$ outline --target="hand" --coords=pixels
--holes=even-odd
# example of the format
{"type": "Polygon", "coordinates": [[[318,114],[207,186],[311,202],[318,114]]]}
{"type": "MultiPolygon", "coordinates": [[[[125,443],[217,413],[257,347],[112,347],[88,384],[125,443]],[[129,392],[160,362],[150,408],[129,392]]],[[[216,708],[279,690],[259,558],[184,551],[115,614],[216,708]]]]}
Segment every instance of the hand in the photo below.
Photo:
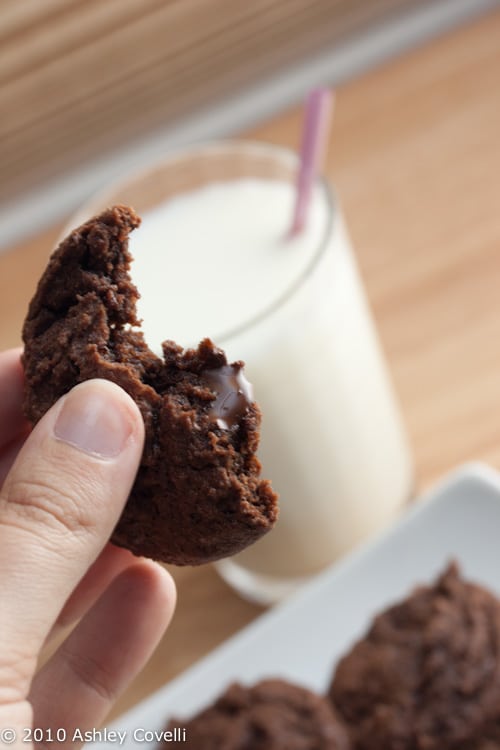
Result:
{"type": "Polygon", "coordinates": [[[13,728],[18,738],[9,748],[29,748],[22,740],[25,726],[67,730],[67,743],[57,743],[57,748],[75,746],[71,742],[71,732],[100,726],[115,699],[148,659],[168,624],[175,605],[175,590],[172,579],[162,567],[107,544],[134,480],[143,447],[143,422],[134,401],[118,386],[103,380],[89,381],[76,387],[49,410],[31,433],[21,411],[23,380],[19,349],[0,354],[0,728],[13,728]],[[40,672],[34,677],[39,653],[47,638],[77,619],[78,624],[40,672]]]}

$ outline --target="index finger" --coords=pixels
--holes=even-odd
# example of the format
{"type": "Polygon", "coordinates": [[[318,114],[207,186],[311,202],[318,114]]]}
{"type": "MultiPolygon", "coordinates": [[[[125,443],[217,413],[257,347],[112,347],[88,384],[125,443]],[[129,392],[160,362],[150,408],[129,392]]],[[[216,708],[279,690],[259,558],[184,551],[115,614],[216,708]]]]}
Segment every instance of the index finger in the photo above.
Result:
{"type": "Polygon", "coordinates": [[[15,348],[0,353],[0,450],[8,444],[28,427],[28,422],[23,414],[22,408],[24,381],[24,376],[21,359],[22,348],[15,348]]]}

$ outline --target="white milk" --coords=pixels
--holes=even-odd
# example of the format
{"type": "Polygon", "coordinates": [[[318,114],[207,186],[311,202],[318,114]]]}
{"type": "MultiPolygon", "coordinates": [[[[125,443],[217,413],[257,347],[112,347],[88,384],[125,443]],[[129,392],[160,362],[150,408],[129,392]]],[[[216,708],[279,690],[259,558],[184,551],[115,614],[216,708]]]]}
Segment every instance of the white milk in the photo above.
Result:
{"type": "MultiPolygon", "coordinates": [[[[319,187],[306,232],[291,241],[287,239],[286,232],[293,209],[293,193],[289,184],[278,181],[251,179],[241,179],[230,183],[219,183],[176,197],[143,215],[141,228],[131,235],[130,246],[135,259],[132,269],[133,278],[142,295],[138,307],[147,341],[159,353],[163,339],[170,338],[185,346],[197,344],[202,337],[211,336],[218,344],[231,331],[244,325],[274,304],[301,276],[308,267],[324,236],[330,210],[319,187]]],[[[241,357],[235,341],[233,357],[241,357]]]]}
{"type": "MultiPolygon", "coordinates": [[[[247,374],[263,413],[260,455],[264,472],[280,495],[280,519],[275,529],[262,540],[220,567],[221,573],[238,586],[237,571],[266,577],[259,582],[292,581],[316,572],[386,523],[410,495],[412,470],[406,439],[370,314],[337,205],[332,215],[325,189],[317,186],[305,232],[291,241],[285,237],[292,211],[293,189],[288,182],[244,179],[226,183],[217,183],[180,196],[144,215],[142,227],[131,237],[131,249],[136,260],[131,273],[142,295],[139,310],[148,344],[158,351],[164,337],[189,347],[207,335],[224,348],[230,359],[245,359],[247,374]]],[[[262,598],[246,581],[247,593],[262,598]]]]}

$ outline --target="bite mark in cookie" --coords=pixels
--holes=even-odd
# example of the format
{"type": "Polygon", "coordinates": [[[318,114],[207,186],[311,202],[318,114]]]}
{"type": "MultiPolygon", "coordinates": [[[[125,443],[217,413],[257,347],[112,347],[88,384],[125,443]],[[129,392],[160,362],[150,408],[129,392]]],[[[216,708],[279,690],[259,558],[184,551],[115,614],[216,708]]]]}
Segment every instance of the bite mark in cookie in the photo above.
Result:
{"type": "MultiPolygon", "coordinates": [[[[73,231],[54,252],[31,302],[23,330],[26,383],[24,413],[34,425],[63,394],[82,381],[101,377],[117,383],[137,402],[146,426],[145,446],[136,481],[111,540],[136,554],[179,565],[204,563],[237,553],[271,529],[277,517],[277,499],[268,481],[260,479],[260,464],[256,456],[261,414],[248,389],[243,388],[242,362],[228,363],[224,352],[206,338],[196,349],[186,351],[170,340],[163,343],[163,360],[147,347],[136,314],[137,290],[129,277],[128,235],[141,221],[131,208],[116,205],[73,231]]],[[[179,283],[175,278],[165,280],[166,294],[170,283],[179,283]]]]}

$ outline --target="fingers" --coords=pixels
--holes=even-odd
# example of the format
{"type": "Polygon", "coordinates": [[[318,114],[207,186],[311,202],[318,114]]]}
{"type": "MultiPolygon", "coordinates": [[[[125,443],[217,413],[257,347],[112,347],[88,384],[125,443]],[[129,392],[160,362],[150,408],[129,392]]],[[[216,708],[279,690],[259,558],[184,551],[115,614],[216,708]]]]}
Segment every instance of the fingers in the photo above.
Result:
{"type": "Polygon", "coordinates": [[[76,727],[83,731],[100,725],[118,696],[148,660],[169,622],[175,605],[175,587],[169,574],[158,565],[149,561],[141,561],[130,566],[118,576],[34,680],[30,696],[34,712],[33,725],[55,730],[62,727],[67,730],[67,744],[58,743],[58,749],[63,750],[65,745],[75,747],[71,740],[76,727]]]}
{"type": "Polygon", "coordinates": [[[17,700],[29,686],[34,660],[66,600],[100,552],[112,531],[130,491],[140,459],[143,443],[143,423],[136,405],[123,390],[108,381],[88,381],[78,386],[56,404],[38,423],[21,449],[0,493],[0,619],[0,700],[17,700]],[[8,683],[11,687],[2,694],[2,683],[8,683]]]}
{"type": "Polygon", "coordinates": [[[0,487],[2,486],[8,473],[13,465],[16,458],[29,433],[28,431],[24,432],[19,433],[21,434],[1,449],[0,456],[0,487]]]}
{"type": "Polygon", "coordinates": [[[71,625],[77,621],[89,610],[117,576],[133,563],[137,563],[138,559],[131,552],[108,543],[95,561],[91,566],[70,596],[60,613],[49,637],[56,635],[58,631],[71,625]]]}
{"type": "Polygon", "coordinates": [[[20,358],[22,349],[12,349],[0,353],[0,449],[10,442],[21,432],[27,428],[28,423],[23,415],[22,408],[24,376],[20,358]]]}

